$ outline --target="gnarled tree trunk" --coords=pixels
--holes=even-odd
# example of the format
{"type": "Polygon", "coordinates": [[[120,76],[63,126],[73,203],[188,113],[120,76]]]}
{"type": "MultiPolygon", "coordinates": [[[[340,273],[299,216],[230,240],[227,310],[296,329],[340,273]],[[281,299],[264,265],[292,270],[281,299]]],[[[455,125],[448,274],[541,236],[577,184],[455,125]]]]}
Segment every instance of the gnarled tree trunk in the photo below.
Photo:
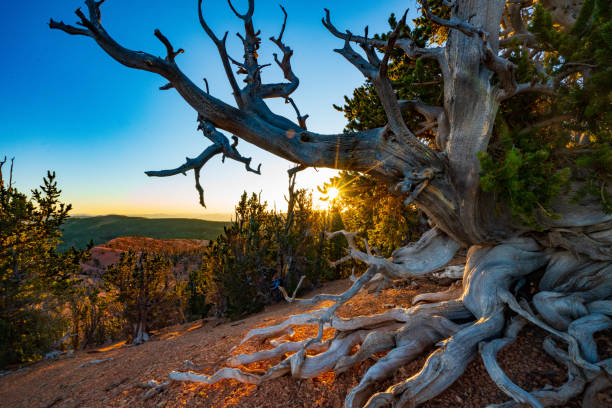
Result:
{"type": "MultiPolygon", "coordinates": [[[[257,52],[260,38],[253,25],[254,1],[243,15],[232,9],[244,23],[244,59],[237,62],[228,56],[225,46],[226,35],[219,39],[207,24],[198,0],[198,15],[204,31],[216,45],[235,98],[235,107],[217,99],[185,77],[174,59],[180,53],[158,29],[154,34],[168,50],[165,58],[127,49],[115,41],[101,25],[100,2],[86,0],[89,16],[77,9],[81,28],[50,20],[50,27],[71,34],[91,37],[104,51],[123,65],[159,74],[169,82],[159,89],[175,89],[198,114],[199,129],[213,143],[196,157],[175,169],[146,173],[150,176],[168,176],[193,170],[200,199],[204,205],[200,176],[201,167],[217,153],[244,163],[247,170],[259,173],[237,150],[238,137],[297,164],[291,173],[310,166],[366,171],[424,210],[436,226],[414,245],[398,249],[389,260],[357,249],[353,233],[342,231],[349,243],[351,257],[368,265],[368,269],[345,294],[286,300],[312,303],[331,299],[334,305],[303,315],[295,315],[281,325],[251,331],[247,337],[275,338],[287,333],[291,325],[318,323],[318,336],[298,343],[280,342],[274,350],[228,358],[226,366],[210,377],[192,372],[171,372],[171,379],[213,383],[227,377],[254,384],[284,375],[308,379],[328,370],[343,371],[379,351],[390,351],[367,371],[359,384],[346,396],[346,407],[413,406],[435,397],[461,375],[469,361],[479,352],[493,381],[516,402],[538,407],[562,404],[594,382],[590,390],[600,389],[612,373],[612,360],[599,358],[592,334],[612,326],[612,219],[598,210],[597,204],[586,199],[578,206],[561,197],[552,205],[563,218],[556,220],[541,218],[544,231],[532,231],[493,209],[493,198],[480,189],[478,152],[486,152],[500,104],[517,94],[527,92],[555,93],[554,81],[517,84],[513,65],[502,52],[514,39],[533,49],[535,38],[524,26],[522,9],[533,5],[531,1],[477,0],[443,1],[451,10],[450,20],[434,15],[426,0],[421,1],[425,15],[434,23],[447,27],[450,33],[444,47],[420,48],[409,38],[399,38],[406,21],[405,14],[386,41],[341,31],[332,24],[328,10],[322,23],[345,44],[337,50],[373,83],[389,121],[385,127],[352,133],[325,135],[306,130],[306,120],[290,96],[300,83],[291,66],[292,51],[283,41],[286,17],[279,36],[270,38],[282,50],[282,59],[275,58],[288,82],[263,84],[257,52]],[[334,312],[376,276],[386,279],[419,279],[443,268],[461,247],[469,248],[461,289],[420,297],[436,302],[353,319],[341,319],[334,312]],[[569,367],[569,383],[558,389],[529,393],[512,383],[494,359],[498,351],[516,338],[518,332],[525,323],[537,325],[552,334],[542,347],[552,356],[569,367]],[[419,102],[397,100],[387,73],[391,50],[400,49],[410,58],[429,58],[438,61],[444,80],[444,104],[440,107],[426,106],[419,102]],[[375,384],[440,340],[445,345],[432,353],[420,373],[378,393],[375,384]],[[436,148],[427,148],[407,126],[402,114],[411,108],[437,124],[436,148]],[[535,271],[544,271],[534,298],[517,300],[512,292],[517,284],[535,271]],[[240,371],[238,365],[294,352],[262,375],[240,371]],[[295,107],[297,122],[272,113],[265,103],[266,98],[283,98],[295,107]],[[232,70],[233,63],[245,77],[246,86],[240,88],[232,70]],[[335,337],[322,343],[323,327],[335,328],[335,337]],[[232,133],[233,144],[217,128],[232,133]],[[365,57],[355,51],[352,44],[360,45],[365,57]],[[360,345],[358,353],[349,355],[353,346],[360,345]]],[[[560,27],[572,26],[581,5],[580,1],[544,0],[560,27]]],[[[593,396],[588,390],[584,400],[593,396]]]]}

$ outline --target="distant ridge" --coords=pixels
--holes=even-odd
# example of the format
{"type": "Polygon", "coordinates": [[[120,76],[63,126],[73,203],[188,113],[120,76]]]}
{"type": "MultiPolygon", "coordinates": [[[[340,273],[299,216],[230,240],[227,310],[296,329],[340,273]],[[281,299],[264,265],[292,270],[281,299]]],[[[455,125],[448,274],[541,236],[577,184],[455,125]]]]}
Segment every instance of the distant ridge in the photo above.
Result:
{"type": "MultiPolygon", "coordinates": [[[[221,221],[226,222],[232,220],[234,213],[189,213],[133,213],[125,216],[140,218],[155,219],[164,218],[173,219],[177,218],[196,219],[210,221],[221,221]]],[[[71,213],[71,217],[76,218],[88,218],[109,215],[117,215],[115,214],[105,214],[101,215],[99,214],[77,213],[71,213]]]]}
{"type": "Polygon", "coordinates": [[[73,246],[83,250],[92,239],[95,246],[119,237],[128,236],[140,236],[161,239],[170,239],[174,238],[208,240],[213,240],[223,232],[223,227],[230,224],[228,222],[214,221],[186,218],[154,218],[134,217],[118,215],[107,215],[103,216],[81,217],[69,218],[62,227],[63,235],[63,243],[57,248],[61,251],[68,249],[73,246]]]}

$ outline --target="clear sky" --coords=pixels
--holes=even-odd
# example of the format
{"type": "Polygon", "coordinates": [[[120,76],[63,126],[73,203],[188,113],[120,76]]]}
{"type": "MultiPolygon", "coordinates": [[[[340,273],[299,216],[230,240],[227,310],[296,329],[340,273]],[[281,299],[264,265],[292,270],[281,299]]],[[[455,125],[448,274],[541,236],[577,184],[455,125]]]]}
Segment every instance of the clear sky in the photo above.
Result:
{"type": "MultiPolygon", "coordinates": [[[[192,173],[166,178],[147,178],[143,171],[177,167],[184,162],[185,156],[194,157],[209,144],[196,129],[196,113],[173,91],[158,91],[164,80],[153,74],[124,67],[107,56],[90,38],[70,36],[60,31],[48,29],[49,17],[73,24],[77,19],[73,11],[84,4],[80,1],[57,1],[14,2],[3,1],[0,6],[0,35],[3,40],[3,62],[0,66],[1,87],[0,110],[0,155],[15,156],[15,178],[19,189],[26,191],[38,184],[48,168],[56,171],[65,201],[73,204],[73,214],[161,214],[215,218],[215,214],[229,214],[243,190],[259,192],[271,204],[283,209],[289,163],[242,141],[239,146],[242,154],[253,157],[253,164],[262,163],[262,176],[246,173],[242,164],[231,161],[221,164],[220,157],[211,160],[201,172],[207,209],[199,206],[192,173]]],[[[309,113],[308,129],[326,133],[342,131],[346,121],[342,114],[333,110],[332,103],[340,104],[364,80],[361,74],[332,49],[342,47],[342,42],[331,36],[321,24],[324,7],[328,7],[338,28],[361,32],[367,24],[371,33],[387,31],[387,19],[392,12],[399,14],[408,6],[414,15],[415,1],[284,0],[289,15],[284,40],[294,51],[292,65],[301,82],[293,96],[302,114],[309,113]]],[[[181,69],[197,83],[207,77],[213,95],[227,102],[233,102],[215,47],[198,24],[196,0],[107,0],[102,7],[102,22],[111,36],[128,48],[164,55],[164,47],[152,34],[157,27],[178,47],[186,51],[176,58],[181,69]]],[[[278,0],[256,0],[254,23],[262,32],[261,63],[273,62],[272,55],[278,49],[267,39],[281,30],[282,18],[278,0]]],[[[229,29],[228,51],[235,59],[242,55],[239,40],[234,34],[242,28],[224,0],[204,1],[205,17],[219,36],[229,29]]],[[[298,185],[312,188],[333,175],[333,170],[309,170],[298,174],[298,185]]],[[[264,82],[282,80],[280,69],[274,64],[264,70],[264,82]]],[[[294,119],[294,112],[281,101],[272,101],[271,108],[294,119]]],[[[233,0],[238,10],[246,10],[246,0],[233,0]]]]}

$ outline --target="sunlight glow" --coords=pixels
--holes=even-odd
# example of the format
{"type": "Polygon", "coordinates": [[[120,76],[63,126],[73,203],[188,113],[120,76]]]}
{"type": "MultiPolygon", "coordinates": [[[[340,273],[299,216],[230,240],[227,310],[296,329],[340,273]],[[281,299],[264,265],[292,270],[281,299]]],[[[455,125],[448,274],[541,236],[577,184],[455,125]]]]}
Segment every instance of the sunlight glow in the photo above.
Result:
{"type": "Polygon", "coordinates": [[[330,187],[332,188],[327,189],[327,194],[330,201],[332,201],[336,199],[339,195],[340,193],[338,189],[334,187],[330,187]]]}

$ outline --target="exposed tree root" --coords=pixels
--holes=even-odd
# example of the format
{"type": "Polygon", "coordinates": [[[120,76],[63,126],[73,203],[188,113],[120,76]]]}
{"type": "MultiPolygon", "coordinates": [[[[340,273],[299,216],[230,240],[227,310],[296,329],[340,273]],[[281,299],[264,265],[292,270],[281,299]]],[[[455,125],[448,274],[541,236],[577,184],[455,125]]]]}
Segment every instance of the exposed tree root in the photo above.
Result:
{"type": "Polygon", "coordinates": [[[149,381],[138,384],[139,388],[148,389],[148,391],[141,397],[144,399],[148,399],[161,392],[165,390],[168,386],[170,382],[168,381],[161,383],[154,380],[149,380],[149,381]]]}
{"type": "Polygon", "coordinates": [[[429,356],[422,370],[414,376],[402,382],[391,387],[384,392],[376,394],[364,406],[368,408],[381,407],[392,402],[399,406],[408,406],[420,404],[436,396],[453,383],[463,372],[468,364],[474,356],[477,344],[481,341],[492,336],[502,330],[504,321],[501,311],[488,318],[480,320],[449,338],[443,341],[442,346],[429,356]]]}
{"type": "MultiPolygon", "coordinates": [[[[568,381],[560,387],[556,388],[536,391],[528,393],[520,388],[522,395],[531,406],[536,407],[543,407],[563,405],[569,400],[582,392],[586,382],[582,373],[578,367],[571,362],[567,354],[558,348],[550,337],[544,341],[543,346],[544,350],[554,359],[561,364],[566,364],[568,367],[568,381]]],[[[513,396],[514,400],[501,404],[491,405],[487,408],[498,408],[517,407],[521,406],[521,400],[513,396]]]]}
{"type": "Polygon", "coordinates": [[[431,275],[436,279],[442,280],[447,279],[454,280],[458,280],[462,279],[465,268],[465,265],[454,265],[445,267],[443,271],[439,272],[435,272],[431,275]]]}
{"type": "Polygon", "coordinates": [[[419,294],[413,298],[412,304],[416,304],[420,302],[430,302],[443,301],[455,299],[459,298],[463,292],[463,288],[460,283],[459,285],[453,285],[445,291],[441,292],[419,294]]]}
{"type": "Polygon", "coordinates": [[[603,314],[608,316],[612,316],[612,300],[601,300],[599,301],[595,301],[588,304],[587,307],[588,311],[593,314],[596,313],[603,314]]]}
{"type": "Polygon", "coordinates": [[[280,324],[258,329],[254,329],[248,332],[247,334],[240,344],[242,344],[249,340],[255,339],[262,340],[262,341],[268,338],[278,337],[291,331],[291,325],[302,325],[311,324],[321,317],[325,311],[325,309],[320,309],[298,315],[294,315],[280,324]]]}
{"type": "Polygon", "coordinates": [[[553,327],[558,330],[566,330],[572,321],[588,314],[588,310],[584,304],[582,298],[575,294],[567,295],[556,292],[538,292],[533,299],[533,304],[543,320],[553,327]]]}
{"type": "Polygon", "coordinates": [[[579,343],[582,354],[586,360],[592,363],[598,363],[598,356],[597,347],[593,338],[593,333],[612,327],[612,320],[604,315],[598,314],[591,314],[591,315],[580,318],[571,323],[568,329],[568,334],[574,337],[579,343]]]}
{"type": "Polygon", "coordinates": [[[378,272],[391,279],[423,278],[442,268],[450,262],[460,247],[458,243],[436,228],[432,228],[428,231],[415,243],[395,251],[389,260],[372,254],[366,240],[365,244],[366,252],[359,250],[355,242],[356,233],[342,230],[327,234],[328,239],[341,235],[345,236],[349,247],[347,256],[333,264],[337,264],[345,260],[354,259],[369,265],[378,267],[378,272]]]}
{"type": "Polygon", "coordinates": [[[499,365],[496,359],[497,353],[504,347],[515,340],[521,328],[525,325],[526,321],[521,318],[515,318],[507,328],[505,333],[505,337],[493,340],[487,343],[481,343],[479,348],[485,368],[491,378],[501,390],[513,398],[516,402],[528,404],[539,408],[540,404],[536,398],[518,386],[510,380],[499,365]]]}
{"type": "Polygon", "coordinates": [[[336,316],[337,309],[368,284],[374,276],[384,276],[390,279],[422,277],[441,267],[441,259],[432,260],[431,248],[443,249],[444,254],[453,254],[458,249],[434,230],[412,247],[397,251],[392,259],[385,259],[360,250],[355,245],[353,233],[339,232],[348,238],[351,258],[365,262],[370,267],[347,291],[339,295],[318,295],[311,299],[297,299],[284,294],[288,301],[313,304],[323,300],[334,301],[331,306],[294,316],[277,325],[251,330],[240,344],[248,340],[269,341],[274,347],[268,350],[228,357],[224,362],[228,365],[210,376],[189,372],[171,372],[170,379],[212,384],[224,379],[235,379],[242,382],[256,384],[285,375],[301,378],[311,378],[330,370],[341,373],[381,352],[389,352],[367,370],[359,384],[348,393],[344,402],[347,408],[394,406],[401,407],[416,406],[437,396],[462,375],[469,362],[480,352],[486,369],[492,379],[513,400],[496,406],[505,407],[526,404],[535,408],[564,404],[587,388],[584,399],[590,399],[608,385],[612,359],[600,361],[592,334],[612,326],[609,316],[612,310],[610,265],[604,262],[580,262],[571,253],[547,253],[533,239],[521,238],[495,246],[474,246],[469,250],[462,282],[443,292],[417,295],[412,303],[431,301],[436,303],[421,303],[410,308],[394,308],[379,314],[344,318],[336,316]],[[568,368],[568,381],[560,387],[531,392],[524,390],[510,380],[496,360],[497,352],[516,339],[517,333],[527,323],[536,324],[561,341],[567,352],[548,339],[543,344],[544,350],[568,368]],[[423,352],[435,344],[439,346],[427,359],[423,367],[417,374],[380,392],[376,392],[377,383],[391,376],[400,367],[419,357],[423,352]],[[547,266],[540,283],[540,291],[533,297],[531,306],[526,299],[517,300],[512,293],[513,286],[533,272],[547,266]],[[318,335],[301,341],[289,341],[285,338],[295,325],[318,325],[318,335]],[[278,357],[284,358],[263,373],[249,372],[243,365],[278,357]],[[336,330],[333,338],[322,342],[323,330],[327,327],[336,330]],[[415,264],[424,269],[417,273],[415,264]]]}
{"type": "Polygon", "coordinates": [[[345,407],[361,407],[372,393],[376,382],[387,378],[393,374],[396,369],[418,357],[423,351],[438,341],[450,337],[460,329],[457,325],[442,317],[413,319],[396,332],[384,337],[377,334],[370,334],[371,342],[366,344],[367,338],[358,353],[340,360],[336,366],[335,370],[344,371],[352,364],[365,360],[366,356],[381,351],[391,349],[389,353],[378,361],[369,369],[356,387],[350,391],[345,400],[345,407]]]}
{"type": "Polygon", "coordinates": [[[309,339],[296,342],[282,342],[274,348],[270,350],[266,350],[252,353],[229,357],[226,361],[227,365],[231,367],[237,367],[251,363],[268,359],[276,358],[288,353],[293,353],[305,347],[307,351],[318,352],[323,352],[329,348],[331,340],[320,343],[312,343],[306,347],[306,343],[310,340],[309,339]]]}
{"type": "Polygon", "coordinates": [[[598,395],[599,393],[612,388],[612,381],[607,377],[602,376],[594,380],[585,391],[584,396],[582,402],[583,407],[601,408],[605,408],[605,402],[600,402],[598,395]]]}
{"type": "Polygon", "coordinates": [[[83,363],[79,365],[79,368],[86,367],[86,366],[98,364],[107,362],[113,360],[112,356],[111,358],[101,359],[91,360],[83,363]]]}

